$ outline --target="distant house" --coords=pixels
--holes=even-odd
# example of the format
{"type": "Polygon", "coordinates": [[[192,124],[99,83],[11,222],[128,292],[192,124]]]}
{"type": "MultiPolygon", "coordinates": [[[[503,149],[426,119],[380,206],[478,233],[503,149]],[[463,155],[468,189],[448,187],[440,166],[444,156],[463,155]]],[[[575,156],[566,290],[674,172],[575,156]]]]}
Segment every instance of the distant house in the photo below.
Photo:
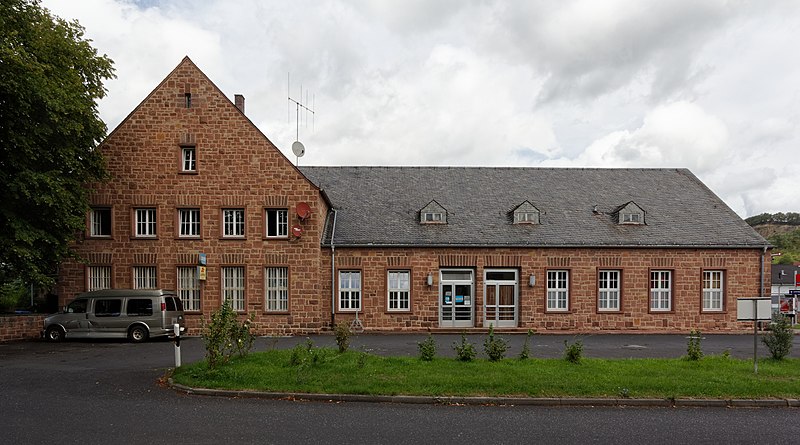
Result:
{"type": "Polygon", "coordinates": [[[773,264],[771,267],[771,295],[786,295],[790,290],[799,289],[796,285],[796,275],[800,275],[800,266],[796,265],[791,265],[773,264]]]}
{"type": "Polygon", "coordinates": [[[328,330],[334,323],[358,319],[366,331],[456,331],[494,327],[509,330],[549,332],[636,332],[737,331],[748,326],[736,321],[736,298],[765,294],[771,246],[687,169],[589,169],[427,167],[295,167],[244,114],[244,97],[232,102],[186,57],[100,145],[113,179],[93,185],[85,238],[75,246],[87,262],[67,261],[60,267],[59,294],[62,302],[89,289],[138,287],[177,288],[186,309],[191,332],[227,299],[238,312],[255,314],[257,333],[312,333],[328,330]],[[205,280],[197,271],[205,258],[205,280]]]}

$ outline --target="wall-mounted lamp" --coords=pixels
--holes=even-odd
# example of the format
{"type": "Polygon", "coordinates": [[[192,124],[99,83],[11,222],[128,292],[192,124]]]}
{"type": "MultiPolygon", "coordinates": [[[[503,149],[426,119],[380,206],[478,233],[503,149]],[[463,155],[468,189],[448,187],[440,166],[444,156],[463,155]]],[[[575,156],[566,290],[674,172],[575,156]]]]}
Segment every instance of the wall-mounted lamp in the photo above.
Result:
{"type": "Polygon", "coordinates": [[[433,285],[433,278],[432,274],[429,273],[427,277],[427,284],[429,287],[433,285]]]}
{"type": "Polygon", "coordinates": [[[529,280],[529,285],[530,287],[534,287],[536,282],[536,278],[535,275],[530,275],[529,280]]]}

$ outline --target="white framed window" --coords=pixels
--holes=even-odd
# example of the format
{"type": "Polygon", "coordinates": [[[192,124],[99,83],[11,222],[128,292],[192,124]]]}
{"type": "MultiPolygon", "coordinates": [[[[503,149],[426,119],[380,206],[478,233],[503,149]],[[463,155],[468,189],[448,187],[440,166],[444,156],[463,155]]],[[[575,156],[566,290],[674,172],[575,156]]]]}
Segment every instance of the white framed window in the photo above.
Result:
{"type": "Polygon", "coordinates": [[[111,207],[97,207],[90,210],[90,237],[111,237],[111,230],[112,226],[111,217],[111,207]]]}
{"type": "Polygon", "coordinates": [[[111,284],[112,266],[89,266],[86,268],[87,278],[87,291],[92,291],[106,289],[111,289],[111,284]]]}
{"type": "Polygon", "coordinates": [[[539,214],[535,212],[514,212],[514,223],[517,224],[526,223],[535,224],[539,224],[539,214]]]}
{"type": "Polygon", "coordinates": [[[361,307],[361,271],[339,271],[339,310],[346,311],[358,311],[361,307]]]}
{"type": "Polygon", "coordinates": [[[569,307],[569,271],[565,270],[549,270],[547,273],[547,311],[568,311],[569,307]]]}
{"type": "Polygon", "coordinates": [[[193,238],[200,237],[200,209],[193,208],[191,209],[178,209],[179,237],[191,237],[193,238]]]}
{"type": "Polygon", "coordinates": [[[388,270],[387,282],[388,302],[387,307],[389,311],[406,311],[410,310],[410,271],[406,270],[388,270]]]}
{"type": "Polygon", "coordinates": [[[157,289],[157,270],[156,266],[133,266],[133,289],[157,289]]]}
{"type": "Polygon", "coordinates": [[[723,305],[724,275],[723,271],[717,270],[712,271],[703,271],[703,298],[702,305],[703,311],[723,311],[723,305]]]}
{"type": "Polygon", "coordinates": [[[265,285],[266,293],[265,297],[266,303],[266,310],[272,312],[283,312],[288,311],[288,268],[284,267],[267,267],[265,273],[265,285]]]}
{"type": "Polygon", "coordinates": [[[139,208],[135,210],[135,235],[138,237],[155,237],[157,233],[156,214],[156,208],[139,208]]]}
{"type": "Polygon", "coordinates": [[[622,223],[625,224],[640,224],[642,220],[642,215],[639,213],[622,213],[622,223]]]}
{"type": "Polygon", "coordinates": [[[434,223],[443,222],[444,220],[443,214],[439,212],[427,212],[422,214],[422,222],[427,223],[434,223]]]}
{"type": "Polygon", "coordinates": [[[223,237],[245,237],[245,214],[244,209],[223,209],[223,237]]]}
{"type": "Polygon", "coordinates": [[[177,268],[177,290],[186,311],[200,311],[200,293],[199,280],[196,266],[182,266],[177,268]]]}
{"type": "Polygon", "coordinates": [[[229,301],[233,310],[238,311],[245,311],[245,268],[241,266],[235,266],[233,267],[222,267],[222,291],[223,301],[229,301]]]}
{"type": "Polygon", "coordinates": [[[664,270],[656,270],[651,271],[650,286],[650,311],[669,311],[673,308],[671,307],[672,291],[672,272],[664,270]]]}
{"type": "Polygon", "coordinates": [[[268,209],[265,211],[266,217],[266,236],[271,238],[276,237],[283,238],[288,237],[288,209],[268,209]]]}
{"type": "Polygon", "coordinates": [[[197,163],[196,152],[196,148],[193,146],[181,146],[182,172],[196,172],[197,163]]]}
{"type": "Polygon", "coordinates": [[[620,270],[602,270],[598,272],[598,311],[620,311],[620,270]]]}

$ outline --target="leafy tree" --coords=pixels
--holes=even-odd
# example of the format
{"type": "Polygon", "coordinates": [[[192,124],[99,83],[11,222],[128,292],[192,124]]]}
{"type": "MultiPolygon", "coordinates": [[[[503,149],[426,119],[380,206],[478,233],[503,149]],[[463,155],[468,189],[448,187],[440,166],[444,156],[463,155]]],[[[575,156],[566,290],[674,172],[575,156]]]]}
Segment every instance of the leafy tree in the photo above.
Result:
{"type": "Polygon", "coordinates": [[[106,56],[98,56],[77,21],[68,22],[53,15],[36,0],[3,0],[0,4],[0,185],[0,283],[18,279],[41,284],[51,284],[59,261],[71,254],[70,244],[85,227],[85,217],[88,206],[88,193],[84,183],[105,179],[105,166],[102,156],[95,148],[105,135],[106,127],[97,113],[97,101],[105,96],[104,80],[113,77],[112,61],[106,56]]]}

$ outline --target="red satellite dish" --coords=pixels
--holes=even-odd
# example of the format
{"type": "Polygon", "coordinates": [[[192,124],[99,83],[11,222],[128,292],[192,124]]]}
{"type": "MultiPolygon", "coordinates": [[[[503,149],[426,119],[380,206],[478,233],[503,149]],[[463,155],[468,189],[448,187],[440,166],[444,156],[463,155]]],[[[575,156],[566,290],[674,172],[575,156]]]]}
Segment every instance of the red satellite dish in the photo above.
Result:
{"type": "Polygon", "coordinates": [[[298,238],[302,236],[303,230],[299,225],[293,225],[291,229],[293,236],[297,237],[298,238]]]}
{"type": "Polygon", "coordinates": [[[309,205],[305,202],[301,202],[297,204],[296,208],[296,212],[298,216],[301,220],[304,220],[309,217],[311,213],[311,209],[309,205]]]}

